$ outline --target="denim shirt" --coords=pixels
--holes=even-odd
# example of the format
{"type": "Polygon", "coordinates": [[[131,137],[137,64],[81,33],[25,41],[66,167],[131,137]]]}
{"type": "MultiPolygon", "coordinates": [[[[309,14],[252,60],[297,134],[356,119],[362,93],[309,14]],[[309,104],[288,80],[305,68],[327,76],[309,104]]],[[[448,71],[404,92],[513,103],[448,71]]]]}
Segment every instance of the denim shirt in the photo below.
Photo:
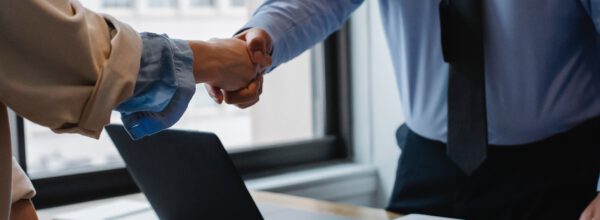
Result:
{"type": "Polygon", "coordinates": [[[182,40],[172,39],[165,35],[160,35],[152,33],[141,33],[143,48],[139,73],[133,95],[118,106],[115,110],[120,112],[122,121],[130,136],[135,140],[154,134],[170,127],[179,120],[187,108],[188,104],[195,92],[195,79],[193,73],[193,54],[187,42],[182,40]]]}

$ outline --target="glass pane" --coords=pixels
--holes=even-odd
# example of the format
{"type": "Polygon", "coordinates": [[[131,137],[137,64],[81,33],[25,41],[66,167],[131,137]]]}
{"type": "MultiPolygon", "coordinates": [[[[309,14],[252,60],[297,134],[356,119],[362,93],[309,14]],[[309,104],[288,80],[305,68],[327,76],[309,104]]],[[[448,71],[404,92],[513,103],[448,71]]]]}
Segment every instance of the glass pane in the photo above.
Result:
{"type": "Polygon", "coordinates": [[[148,0],[148,3],[150,7],[154,7],[161,8],[159,7],[171,8],[176,6],[176,0],[148,0]]]}
{"type": "Polygon", "coordinates": [[[230,2],[231,6],[238,7],[246,6],[245,5],[245,0],[230,0],[230,2]]]}
{"type": "MultiPolygon", "coordinates": [[[[242,110],[228,105],[217,105],[209,98],[202,85],[197,85],[197,92],[183,117],[173,128],[214,132],[219,136],[227,149],[251,149],[258,145],[310,139],[322,136],[322,116],[318,107],[322,105],[322,97],[314,92],[318,88],[312,85],[323,84],[313,77],[313,65],[311,52],[306,52],[298,58],[279,67],[274,71],[265,76],[264,91],[258,104],[250,108],[242,110]]],[[[98,140],[71,134],[55,134],[46,128],[27,122],[25,133],[27,147],[26,154],[30,174],[35,178],[104,169],[108,167],[122,166],[122,162],[109,137],[105,134],[98,140]]],[[[182,16],[178,14],[163,16],[159,19],[123,14],[120,18],[140,32],[144,31],[169,34],[172,38],[207,40],[214,37],[231,37],[246,21],[252,9],[237,11],[233,13],[222,13],[215,8],[215,15],[209,18],[193,16],[182,16]]],[[[120,123],[120,114],[114,113],[111,120],[116,123],[120,123]]],[[[216,4],[216,0],[206,2],[206,4],[216,4]]]]}
{"type": "Polygon", "coordinates": [[[133,0],[102,0],[102,6],[106,8],[132,8],[133,6],[133,0]]]}
{"type": "MultiPolygon", "coordinates": [[[[25,125],[26,153],[28,169],[29,174],[34,178],[91,171],[117,167],[122,166],[123,163],[107,134],[103,133],[98,141],[90,138],[75,134],[55,134],[47,128],[37,125],[26,120],[25,125]]],[[[111,121],[118,122],[118,114],[113,114],[111,121]]]]}
{"type": "Polygon", "coordinates": [[[198,7],[212,7],[216,6],[216,0],[191,0],[190,2],[191,6],[198,7]]]}

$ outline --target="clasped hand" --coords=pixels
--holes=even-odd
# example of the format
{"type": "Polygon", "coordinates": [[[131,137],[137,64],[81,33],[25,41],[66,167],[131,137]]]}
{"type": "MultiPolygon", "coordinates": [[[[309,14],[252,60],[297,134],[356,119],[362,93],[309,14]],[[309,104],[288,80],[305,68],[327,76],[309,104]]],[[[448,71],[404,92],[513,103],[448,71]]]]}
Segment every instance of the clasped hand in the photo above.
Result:
{"type": "Polygon", "coordinates": [[[209,94],[218,104],[224,101],[229,104],[233,104],[241,108],[246,108],[257,103],[262,92],[263,73],[271,66],[272,60],[269,54],[271,50],[271,39],[265,31],[258,29],[249,29],[233,38],[227,39],[214,39],[207,41],[188,41],[194,55],[194,75],[197,83],[204,83],[209,94]]]}

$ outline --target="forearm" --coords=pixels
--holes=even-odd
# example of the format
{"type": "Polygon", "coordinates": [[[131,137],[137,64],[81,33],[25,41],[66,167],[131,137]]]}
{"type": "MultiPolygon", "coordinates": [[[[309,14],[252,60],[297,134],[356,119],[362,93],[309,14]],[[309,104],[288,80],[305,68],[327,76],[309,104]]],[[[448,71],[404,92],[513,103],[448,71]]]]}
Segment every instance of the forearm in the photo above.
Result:
{"type": "Polygon", "coordinates": [[[143,52],[140,61],[140,70],[137,79],[133,95],[127,99],[116,108],[117,111],[121,112],[123,124],[133,139],[138,139],[155,133],[170,127],[179,120],[185,110],[195,91],[195,79],[193,71],[193,64],[194,58],[187,41],[172,39],[165,35],[161,35],[150,33],[142,33],[141,36],[143,43],[143,52]]]}
{"type": "Polygon", "coordinates": [[[273,67],[290,60],[324,39],[330,34],[339,28],[347,19],[350,15],[363,1],[361,0],[338,0],[334,1],[308,0],[299,1],[295,0],[267,0],[258,8],[251,19],[242,29],[255,27],[263,29],[270,35],[273,41],[273,67]]]}
{"type": "Polygon", "coordinates": [[[242,41],[235,39],[215,39],[208,41],[188,41],[172,39],[167,36],[150,33],[142,33],[143,51],[140,63],[140,69],[135,87],[134,94],[118,106],[116,110],[122,113],[122,120],[127,130],[133,139],[138,139],[158,132],[168,128],[178,121],[185,111],[196,89],[195,83],[208,83],[226,90],[237,90],[245,85],[257,75],[256,69],[249,57],[247,49],[242,41]]]}

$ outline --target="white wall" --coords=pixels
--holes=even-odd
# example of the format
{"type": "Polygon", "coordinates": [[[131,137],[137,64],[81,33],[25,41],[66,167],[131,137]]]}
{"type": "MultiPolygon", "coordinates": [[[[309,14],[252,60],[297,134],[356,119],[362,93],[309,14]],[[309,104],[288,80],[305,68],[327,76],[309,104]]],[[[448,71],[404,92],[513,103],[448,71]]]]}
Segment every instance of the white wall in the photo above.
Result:
{"type": "Polygon", "coordinates": [[[393,185],[398,157],[400,152],[395,140],[395,130],[405,121],[401,110],[394,72],[387,44],[381,24],[378,1],[366,1],[352,17],[351,38],[353,81],[354,138],[356,157],[357,162],[375,165],[378,171],[378,193],[374,206],[383,207],[387,204],[393,185]]]}

